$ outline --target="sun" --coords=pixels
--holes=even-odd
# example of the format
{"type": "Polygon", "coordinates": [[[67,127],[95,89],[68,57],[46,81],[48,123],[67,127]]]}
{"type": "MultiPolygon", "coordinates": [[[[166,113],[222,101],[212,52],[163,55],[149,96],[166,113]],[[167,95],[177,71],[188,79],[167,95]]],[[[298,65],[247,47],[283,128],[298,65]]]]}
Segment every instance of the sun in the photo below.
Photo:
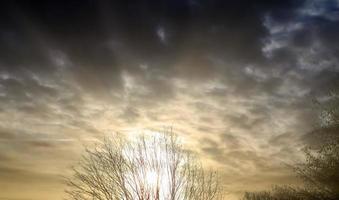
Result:
{"type": "Polygon", "coordinates": [[[148,170],[146,173],[146,184],[151,187],[157,187],[158,184],[159,186],[159,174],[154,170],[148,170]]]}
{"type": "Polygon", "coordinates": [[[170,178],[170,168],[171,164],[168,156],[170,153],[166,147],[165,141],[162,140],[165,136],[155,131],[146,130],[142,135],[133,134],[129,139],[132,141],[132,146],[137,147],[132,149],[128,148],[124,152],[125,157],[129,158],[135,168],[131,172],[127,174],[126,178],[127,182],[133,182],[137,186],[128,188],[134,198],[136,198],[134,191],[141,190],[143,194],[148,194],[156,198],[154,199],[165,200],[170,196],[171,190],[170,184],[172,180],[170,178]],[[138,142],[141,136],[143,143],[138,142]]]}

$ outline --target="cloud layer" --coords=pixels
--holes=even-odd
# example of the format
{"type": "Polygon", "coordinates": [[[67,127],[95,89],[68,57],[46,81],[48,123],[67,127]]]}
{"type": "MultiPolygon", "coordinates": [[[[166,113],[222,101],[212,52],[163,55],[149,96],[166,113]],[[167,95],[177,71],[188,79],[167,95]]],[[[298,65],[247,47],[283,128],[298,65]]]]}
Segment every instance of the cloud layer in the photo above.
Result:
{"type": "Polygon", "coordinates": [[[233,198],[245,190],[255,190],[282,183],[298,184],[282,163],[290,163],[300,158],[299,149],[308,141],[303,135],[317,126],[317,112],[312,103],[314,99],[326,98],[329,89],[338,80],[339,34],[339,2],[334,0],[318,1],[277,1],[270,3],[263,1],[204,1],[198,0],[176,1],[99,1],[70,1],[6,1],[1,3],[0,26],[0,158],[0,186],[9,190],[0,192],[0,198],[23,199],[61,199],[63,187],[58,175],[67,173],[67,167],[75,161],[81,151],[81,144],[92,141],[106,133],[154,129],[171,126],[184,138],[190,148],[201,156],[204,162],[221,170],[225,187],[233,198]],[[21,194],[14,192],[19,187],[21,194]]]}

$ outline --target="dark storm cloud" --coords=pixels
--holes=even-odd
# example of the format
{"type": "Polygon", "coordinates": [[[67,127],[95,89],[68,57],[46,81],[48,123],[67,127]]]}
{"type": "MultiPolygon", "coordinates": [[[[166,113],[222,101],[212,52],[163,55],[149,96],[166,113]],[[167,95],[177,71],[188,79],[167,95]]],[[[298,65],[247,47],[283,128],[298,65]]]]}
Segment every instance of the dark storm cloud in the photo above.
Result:
{"type": "MultiPolygon", "coordinates": [[[[308,0],[294,12],[290,13],[289,17],[284,20],[274,14],[267,14],[264,23],[269,32],[264,43],[263,53],[274,63],[281,66],[284,69],[282,74],[294,73],[296,77],[290,80],[301,88],[307,89],[309,95],[304,96],[304,98],[297,98],[291,107],[299,108],[305,102],[318,99],[327,98],[334,89],[338,87],[339,62],[338,57],[338,30],[339,14],[338,16],[339,2],[330,0],[326,1],[312,1],[308,0]]],[[[322,131],[316,130],[302,136],[301,140],[313,146],[322,142],[323,134],[331,133],[331,130],[322,131]]],[[[305,123],[311,125],[313,129],[319,126],[314,118],[307,109],[300,112],[300,124],[305,123]]],[[[313,104],[313,111],[317,110],[313,104]]]]}
{"type": "Polygon", "coordinates": [[[338,53],[337,45],[338,21],[338,2],[330,0],[326,1],[313,1],[307,0],[294,12],[288,12],[288,18],[281,20],[281,16],[277,16],[273,13],[267,14],[264,23],[270,33],[265,42],[266,44],[263,49],[266,56],[271,57],[279,62],[288,62],[290,66],[303,69],[320,71],[324,69],[335,70],[337,61],[336,56],[338,53]]]}
{"type": "MultiPolygon", "coordinates": [[[[12,1],[3,6],[2,19],[4,24],[1,28],[2,41],[1,56],[1,65],[5,72],[32,71],[36,73],[48,72],[43,76],[52,75],[52,79],[63,79],[66,73],[86,92],[94,93],[104,99],[115,97],[119,97],[124,86],[122,72],[127,71],[133,75],[139,76],[139,83],[146,87],[151,98],[164,96],[168,98],[174,97],[173,86],[160,76],[167,76],[202,81],[218,76],[224,76],[228,79],[226,83],[235,86],[234,93],[245,92],[243,93],[274,90],[271,77],[259,84],[255,78],[244,76],[242,72],[246,64],[265,62],[261,52],[262,39],[268,32],[262,24],[262,18],[269,12],[285,13],[292,12],[302,3],[293,1],[289,2],[284,1],[268,4],[264,1],[253,2],[249,1],[197,1],[193,3],[189,1],[156,1],[152,2],[140,1],[126,3],[121,1],[84,2],[52,1],[44,1],[32,3],[12,1]],[[140,65],[147,65],[147,73],[152,72],[150,76],[141,76],[140,65]],[[55,76],[60,67],[64,70],[61,76],[55,76]],[[223,63],[220,67],[219,58],[223,63]]],[[[253,73],[259,70],[247,71],[253,73]]]]}
{"type": "Polygon", "coordinates": [[[81,68],[97,68],[96,72],[100,73],[100,70],[113,74],[119,72],[116,61],[117,57],[121,52],[114,52],[109,47],[109,41],[116,47],[126,48],[139,61],[150,60],[159,64],[164,65],[171,63],[183,52],[179,49],[188,48],[182,44],[187,44],[198,51],[208,51],[220,53],[223,49],[223,56],[227,56],[234,61],[241,60],[251,61],[253,57],[260,57],[260,38],[266,32],[261,23],[261,17],[266,10],[275,9],[288,9],[296,3],[282,8],[278,5],[289,5],[285,2],[276,4],[268,5],[263,2],[237,1],[218,1],[198,2],[196,6],[187,1],[159,1],[149,2],[137,1],[128,3],[117,1],[111,2],[107,1],[97,2],[88,1],[82,2],[56,1],[38,1],[33,3],[12,1],[3,7],[2,18],[3,24],[2,31],[3,41],[2,52],[6,53],[2,61],[9,65],[17,65],[24,61],[18,57],[26,58],[25,65],[38,63],[44,67],[49,67],[48,59],[39,57],[44,55],[43,48],[31,38],[37,36],[26,34],[33,28],[44,37],[38,39],[48,45],[61,50],[77,64],[82,65],[81,68]],[[168,37],[169,46],[162,45],[163,37],[168,37]],[[35,49],[40,48],[42,52],[35,49]]]}

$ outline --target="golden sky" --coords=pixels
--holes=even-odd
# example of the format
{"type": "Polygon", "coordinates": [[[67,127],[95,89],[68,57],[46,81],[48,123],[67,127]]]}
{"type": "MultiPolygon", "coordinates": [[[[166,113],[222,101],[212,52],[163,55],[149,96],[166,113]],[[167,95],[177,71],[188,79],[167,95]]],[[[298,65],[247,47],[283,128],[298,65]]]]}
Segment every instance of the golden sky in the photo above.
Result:
{"type": "Polygon", "coordinates": [[[68,175],[70,166],[76,163],[86,144],[92,143],[106,134],[119,133],[128,134],[171,127],[192,151],[197,153],[206,166],[218,169],[229,199],[236,199],[242,192],[266,189],[275,184],[298,184],[297,180],[286,166],[302,159],[301,149],[307,142],[304,135],[321,124],[318,120],[318,112],[313,101],[327,99],[327,85],[338,78],[338,38],[339,32],[338,1],[333,0],[321,1],[276,1],[272,3],[261,1],[240,1],[165,0],[127,2],[123,1],[9,1],[0,4],[0,43],[0,200],[58,200],[64,198],[62,176],[68,175]]]}

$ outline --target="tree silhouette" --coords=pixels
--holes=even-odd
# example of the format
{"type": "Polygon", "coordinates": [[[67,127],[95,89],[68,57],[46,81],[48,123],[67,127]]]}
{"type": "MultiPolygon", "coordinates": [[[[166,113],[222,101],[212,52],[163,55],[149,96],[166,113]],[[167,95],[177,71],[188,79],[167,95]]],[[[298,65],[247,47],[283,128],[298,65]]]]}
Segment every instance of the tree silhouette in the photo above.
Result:
{"type": "Polygon", "coordinates": [[[304,163],[300,163],[293,166],[297,176],[303,180],[304,186],[302,187],[296,188],[289,186],[277,186],[268,191],[258,192],[246,192],[243,198],[245,200],[335,200],[339,199],[339,139],[334,139],[323,144],[316,150],[314,150],[309,147],[304,150],[306,160],[304,163]]]}
{"type": "Polygon", "coordinates": [[[216,172],[205,172],[194,156],[187,151],[185,151],[175,135],[171,134],[168,136],[162,134],[154,136],[145,136],[139,137],[133,141],[125,139],[116,135],[114,138],[106,139],[94,148],[87,148],[85,154],[77,167],[73,168],[73,176],[66,181],[69,187],[67,191],[69,199],[78,200],[174,200],[214,200],[221,199],[221,189],[218,181],[216,172]]]}
{"type": "Polygon", "coordinates": [[[298,163],[292,166],[296,174],[304,183],[303,187],[295,188],[288,186],[277,186],[268,191],[258,192],[246,192],[243,198],[245,200],[339,200],[339,94],[339,90],[333,90],[329,95],[326,101],[320,103],[318,102],[321,107],[321,126],[305,136],[312,141],[304,150],[305,160],[303,163],[298,163]]]}
{"type": "MultiPolygon", "coordinates": [[[[296,164],[294,167],[296,174],[303,180],[305,188],[306,193],[314,199],[318,197],[321,199],[339,199],[339,138],[333,134],[325,135],[324,143],[314,149],[310,147],[305,148],[304,152],[306,159],[305,163],[296,164]]],[[[334,129],[339,130],[338,127],[325,127],[322,131],[330,130],[334,129]]]]}

